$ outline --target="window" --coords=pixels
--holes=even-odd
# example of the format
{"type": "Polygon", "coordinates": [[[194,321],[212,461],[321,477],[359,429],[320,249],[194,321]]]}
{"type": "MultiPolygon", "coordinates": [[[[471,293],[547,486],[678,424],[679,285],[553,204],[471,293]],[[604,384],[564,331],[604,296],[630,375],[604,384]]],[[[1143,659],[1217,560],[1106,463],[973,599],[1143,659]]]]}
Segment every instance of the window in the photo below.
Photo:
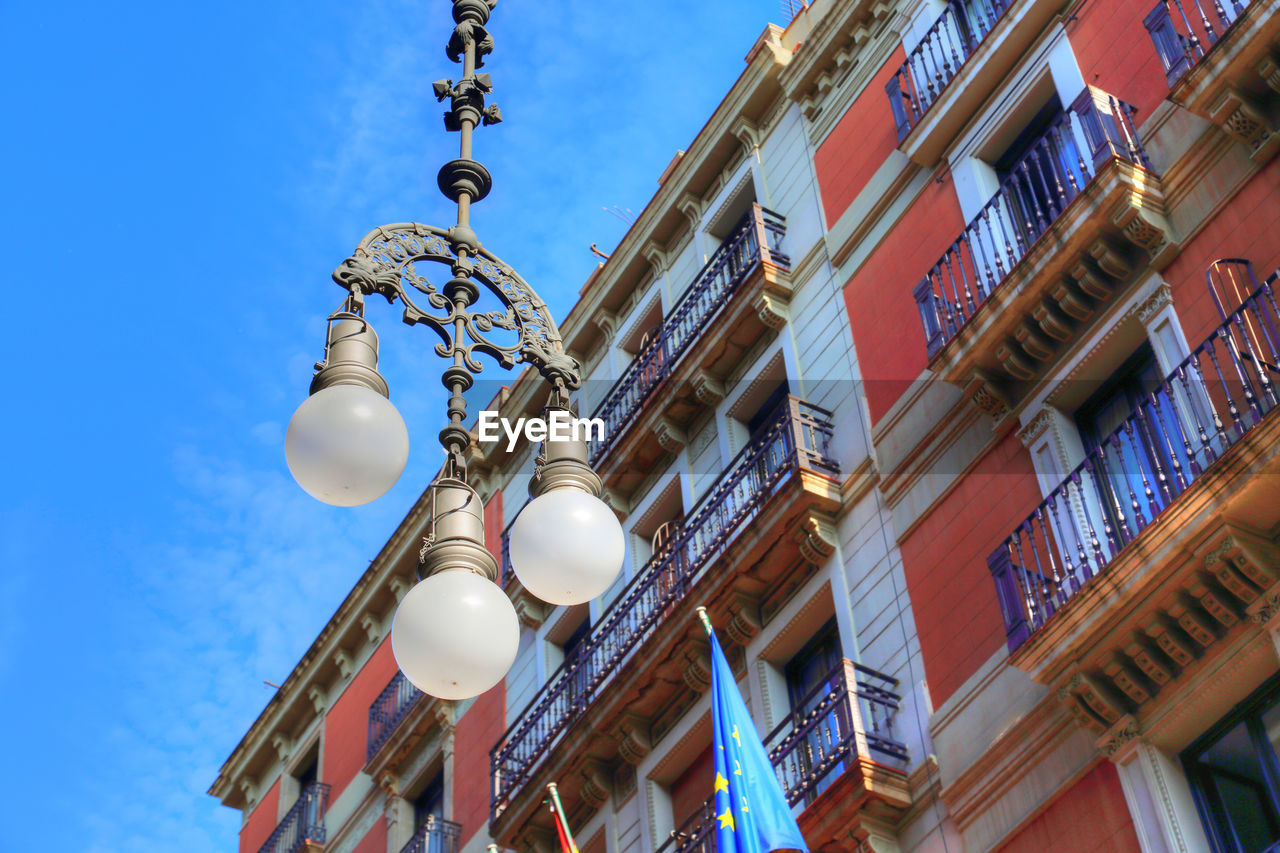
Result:
{"type": "Polygon", "coordinates": [[[1264,853],[1280,849],[1280,763],[1277,759],[1277,745],[1280,741],[1280,680],[1273,679],[1191,746],[1182,757],[1200,816],[1216,853],[1264,853]]]}

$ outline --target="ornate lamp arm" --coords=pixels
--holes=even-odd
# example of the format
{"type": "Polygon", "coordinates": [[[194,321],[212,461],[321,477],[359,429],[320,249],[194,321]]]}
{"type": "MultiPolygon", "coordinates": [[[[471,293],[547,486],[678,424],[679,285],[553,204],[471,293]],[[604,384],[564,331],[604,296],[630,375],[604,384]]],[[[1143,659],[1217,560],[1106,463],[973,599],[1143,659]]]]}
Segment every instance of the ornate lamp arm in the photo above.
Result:
{"type": "Polygon", "coordinates": [[[476,72],[493,48],[493,40],[484,27],[497,0],[453,0],[454,30],[445,50],[449,58],[464,65],[460,81],[444,80],[433,84],[438,101],[450,100],[450,108],[444,115],[445,129],[460,133],[460,156],[442,165],[437,178],[441,192],[457,204],[457,225],[447,229],[416,223],[398,223],[375,228],[362,239],[354,251],[332,274],[335,282],[350,292],[343,309],[362,315],[365,295],[380,294],[392,303],[402,300],[404,323],[427,325],[441,337],[435,353],[453,362],[442,374],[442,382],[450,394],[447,425],[439,437],[458,471],[471,438],[465,426],[466,406],[464,395],[483,368],[475,356],[483,352],[508,369],[521,362],[533,365],[555,390],[558,401],[567,406],[568,392],[581,386],[580,365],[564,351],[562,337],[545,303],[517,272],[483,247],[469,224],[470,205],[488,195],[493,183],[488,170],[471,156],[474,128],[502,121],[497,106],[485,106],[485,95],[493,91],[490,75],[476,72]],[[482,287],[498,299],[499,307],[487,311],[471,309],[483,293],[482,287]],[[448,270],[451,277],[438,286],[428,277],[431,263],[448,270]]]}

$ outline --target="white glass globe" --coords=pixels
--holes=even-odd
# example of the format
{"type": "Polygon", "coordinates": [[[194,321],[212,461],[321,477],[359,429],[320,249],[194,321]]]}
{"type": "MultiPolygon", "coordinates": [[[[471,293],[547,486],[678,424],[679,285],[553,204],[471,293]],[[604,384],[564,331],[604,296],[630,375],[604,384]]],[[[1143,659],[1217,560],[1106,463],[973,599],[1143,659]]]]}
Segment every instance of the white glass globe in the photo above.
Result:
{"type": "Polygon", "coordinates": [[[403,471],[408,457],[408,433],[401,415],[387,397],[360,385],[341,384],[323,389],[308,397],[299,407],[291,419],[285,439],[285,451],[289,469],[300,486],[319,501],[338,506],[355,506],[370,502],[388,491],[403,471]]]}
{"type": "Polygon", "coordinates": [[[459,700],[479,695],[498,683],[507,673],[516,656],[520,633],[519,620],[512,604],[500,587],[484,577],[465,570],[444,570],[430,576],[413,587],[400,603],[393,620],[391,636],[393,655],[408,680],[425,693],[442,699],[459,700]]]}
{"type": "Polygon", "coordinates": [[[603,501],[578,488],[564,487],[545,492],[526,505],[512,526],[509,542],[510,559],[514,572],[528,591],[551,604],[570,605],[585,602],[600,596],[615,580],[622,566],[625,550],[624,533],[614,513],[603,501]]]}

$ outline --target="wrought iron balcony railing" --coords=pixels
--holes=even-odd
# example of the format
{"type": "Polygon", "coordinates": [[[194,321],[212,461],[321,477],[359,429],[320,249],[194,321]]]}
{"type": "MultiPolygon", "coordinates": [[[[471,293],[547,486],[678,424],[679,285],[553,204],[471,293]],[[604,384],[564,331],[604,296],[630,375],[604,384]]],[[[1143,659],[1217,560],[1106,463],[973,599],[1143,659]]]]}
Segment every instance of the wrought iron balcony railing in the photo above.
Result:
{"type": "MultiPolygon", "coordinates": [[[[892,761],[906,761],[907,747],[893,737],[893,723],[901,699],[891,688],[897,687],[897,680],[845,659],[763,740],[789,804],[808,803],[845,769],[845,763],[852,757],[873,750],[892,761]]],[[[715,827],[714,798],[709,798],[703,806],[676,829],[655,853],[715,853],[715,827]]]]}
{"type": "Polygon", "coordinates": [[[1150,170],[1150,165],[1132,121],[1133,107],[1089,86],[1045,131],[1012,167],[993,198],[984,206],[913,291],[924,328],[929,358],[951,339],[1096,174],[1102,163],[1115,156],[1150,170]]]}
{"type": "Polygon", "coordinates": [[[732,460],[714,486],[701,498],[668,546],[653,557],[627,585],[568,659],[555,671],[491,752],[492,814],[496,820],[512,797],[529,779],[557,741],[599,695],[643,641],[652,635],[661,620],[705,575],[709,567],[748,522],[756,517],[793,471],[808,470],[837,474],[839,465],[827,455],[832,428],[831,413],[793,397],[784,399],[767,427],[732,460]]]}
{"type": "Polygon", "coordinates": [[[1206,54],[1254,0],[1215,0],[1211,3],[1206,0],[1160,0],[1144,20],[1166,74],[1168,83],[1171,87],[1206,54]]]}
{"type": "Polygon", "coordinates": [[[946,7],[886,86],[900,142],[909,134],[969,58],[1011,6],[1013,0],[949,0],[946,7]]]}
{"type": "Polygon", "coordinates": [[[650,393],[670,375],[680,358],[703,333],[723,306],[761,262],[783,269],[789,269],[790,258],[781,252],[781,242],[785,232],[785,218],[755,203],[750,210],[716,251],[662,323],[659,331],[628,366],[596,409],[594,415],[605,422],[604,439],[593,447],[591,458],[593,464],[605,455],[625,430],[650,393]]]}
{"type": "MultiPolygon", "coordinates": [[[[1280,318],[1273,293],[1278,273],[1251,292],[1223,323],[1140,402],[1135,411],[1113,431],[1026,518],[989,558],[1011,651],[1018,648],[1106,567],[1220,458],[1277,407],[1276,381],[1280,379],[1280,318]]],[[[1245,260],[1217,261],[1211,274],[1233,264],[1242,277],[1256,282],[1245,260]]]]}
{"type": "Polygon", "coordinates": [[[330,786],[323,783],[312,783],[303,789],[297,801],[264,844],[259,849],[258,853],[297,853],[307,844],[321,845],[327,840],[324,819],[327,808],[330,786]]]}
{"type": "Polygon", "coordinates": [[[402,672],[398,671],[370,707],[369,712],[366,761],[370,760],[384,744],[410,711],[426,695],[409,682],[402,672]]]}
{"type": "Polygon", "coordinates": [[[401,848],[400,853],[457,853],[458,841],[461,828],[459,824],[429,814],[409,841],[401,848]]]}

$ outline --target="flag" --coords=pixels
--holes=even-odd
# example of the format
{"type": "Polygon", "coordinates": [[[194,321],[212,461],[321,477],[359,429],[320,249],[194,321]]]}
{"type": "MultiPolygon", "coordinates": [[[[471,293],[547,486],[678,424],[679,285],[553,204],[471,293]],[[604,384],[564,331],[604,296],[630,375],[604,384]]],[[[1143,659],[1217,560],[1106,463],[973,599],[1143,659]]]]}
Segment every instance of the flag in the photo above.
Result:
{"type": "Polygon", "coordinates": [[[731,671],[704,610],[699,607],[699,614],[708,633],[711,650],[713,738],[715,771],[714,793],[717,853],[764,853],[782,849],[809,851],[731,671]]]}
{"type": "Polygon", "coordinates": [[[556,784],[553,782],[548,784],[548,789],[550,796],[547,801],[551,810],[559,839],[562,853],[580,853],[574,841],[560,803],[556,784]]]}

